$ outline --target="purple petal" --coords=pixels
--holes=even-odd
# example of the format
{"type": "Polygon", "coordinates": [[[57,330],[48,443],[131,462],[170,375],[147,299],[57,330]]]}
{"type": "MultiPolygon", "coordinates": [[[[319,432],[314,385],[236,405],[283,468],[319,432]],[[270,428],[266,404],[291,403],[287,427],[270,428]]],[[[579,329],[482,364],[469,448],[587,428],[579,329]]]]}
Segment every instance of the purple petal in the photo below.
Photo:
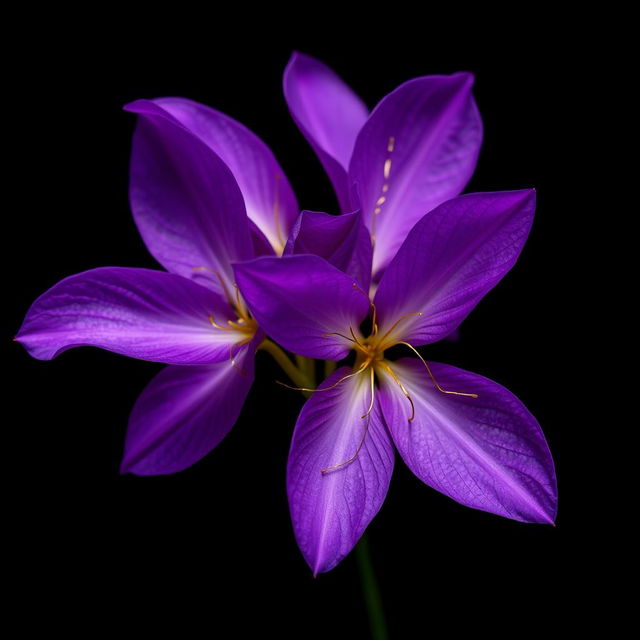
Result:
{"type": "Polygon", "coordinates": [[[257,136],[243,125],[226,115],[202,104],[182,98],[169,97],[152,100],[171,114],[190,131],[208,145],[227,165],[235,178],[244,198],[247,215],[265,235],[277,253],[282,253],[289,231],[299,211],[295,195],[283,170],[267,145],[257,136]]]}
{"type": "Polygon", "coordinates": [[[285,98],[294,121],[316,153],[332,182],[343,212],[350,211],[349,187],[347,180],[347,171],[357,135],[367,119],[368,111],[361,99],[327,66],[314,58],[294,52],[284,72],[283,85],[285,98]]]}
{"type": "Polygon", "coordinates": [[[414,227],[396,256],[386,270],[375,297],[381,333],[387,331],[405,315],[420,312],[422,316],[412,315],[399,322],[392,335],[395,339],[409,341],[416,345],[434,342],[451,334],[488,291],[492,289],[515,263],[522,249],[532,225],[535,207],[535,190],[469,194],[446,202],[427,215],[414,227]]]}
{"type": "Polygon", "coordinates": [[[358,211],[335,216],[319,212],[303,211],[295,223],[285,249],[285,254],[311,254],[320,256],[357,281],[363,291],[368,291],[371,278],[372,247],[369,234],[362,221],[361,213],[358,211]]]}
{"type": "Polygon", "coordinates": [[[203,364],[228,360],[231,346],[247,337],[239,332],[216,329],[209,320],[212,315],[219,324],[233,318],[230,306],[217,293],[179,276],[158,271],[129,268],[99,268],[71,276],[61,281],[37,299],[30,308],[16,339],[24,345],[33,357],[44,360],[51,359],[69,348],[83,346],[94,346],[139,359],[175,364],[203,364]]]}
{"type": "Polygon", "coordinates": [[[134,217],[143,238],[152,255],[168,270],[189,278],[198,277],[200,282],[221,291],[221,279],[227,289],[232,290],[233,280],[231,262],[249,259],[254,255],[242,194],[229,168],[204,142],[186,129],[166,111],[151,101],[140,100],[125,106],[126,110],[139,114],[133,142],[130,170],[130,199],[134,217]]]}
{"type": "Polygon", "coordinates": [[[266,237],[253,221],[249,220],[250,231],[252,240],[254,255],[256,257],[268,255],[274,255],[274,250],[266,237]]]}
{"type": "Polygon", "coordinates": [[[182,470],[197,462],[219,444],[236,422],[254,377],[254,356],[257,344],[255,338],[251,343],[240,348],[235,356],[233,364],[230,360],[210,365],[194,366],[169,366],[159,373],[144,390],[136,402],[130,417],[121,472],[142,475],[171,474],[182,470]]]}
{"type": "Polygon", "coordinates": [[[520,521],[544,523],[553,523],[556,514],[557,492],[553,461],[543,434],[536,420],[516,397],[503,387],[481,376],[445,364],[430,363],[433,375],[444,390],[478,394],[478,399],[447,394],[438,391],[422,363],[414,359],[404,359],[391,365],[415,404],[415,419],[409,423],[410,406],[397,384],[383,372],[379,395],[384,417],[399,452],[411,470],[427,484],[464,505],[520,521]]]}
{"type": "Polygon", "coordinates": [[[349,170],[349,181],[358,183],[365,222],[375,236],[374,259],[374,275],[380,272],[393,257],[414,224],[437,205],[459,194],[470,178],[475,167],[482,139],[482,124],[471,90],[474,77],[466,72],[448,76],[427,76],[406,82],[382,100],[372,113],[357,138],[349,170]]]}
{"type": "Polygon", "coordinates": [[[335,331],[349,336],[349,327],[356,331],[369,310],[368,297],[356,287],[354,280],[321,258],[311,255],[265,257],[235,265],[236,282],[253,315],[267,334],[288,350],[305,356],[330,360],[341,360],[351,348],[351,341],[336,335],[327,335],[335,331]]]}
{"type": "MultiPolygon", "coordinates": [[[[287,485],[292,521],[297,542],[307,562],[315,574],[331,570],[349,553],[381,506],[387,492],[394,464],[393,448],[376,402],[368,418],[363,416],[367,411],[370,401],[369,378],[365,372],[358,376],[345,380],[334,389],[316,392],[304,405],[295,428],[288,462],[287,485]]],[[[351,370],[343,366],[326,380],[320,388],[330,387],[351,370]]]]}

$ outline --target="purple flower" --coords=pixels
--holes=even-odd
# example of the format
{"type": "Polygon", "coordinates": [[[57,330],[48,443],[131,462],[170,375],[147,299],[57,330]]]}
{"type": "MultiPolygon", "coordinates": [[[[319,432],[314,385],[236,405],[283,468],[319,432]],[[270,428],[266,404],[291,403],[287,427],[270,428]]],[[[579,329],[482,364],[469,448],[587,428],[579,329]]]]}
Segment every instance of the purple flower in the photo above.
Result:
{"type": "Polygon", "coordinates": [[[349,553],[383,503],[394,466],[394,445],[410,469],[425,483],[465,505],[525,522],[553,523],[556,511],[556,484],[552,457],[537,421],[514,395],[492,380],[448,365],[426,362],[414,348],[437,341],[452,333],[482,298],[513,266],[530,231],[536,199],[532,190],[464,195],[439,205],[416,224],[385,271],[372,302],[361,274],[371,249],[359,215],[352,214],[352,230],[337,229],[336,236],[365,239],[353,242],[351,257],[331,252],[328,229],[337,225],[321,214],[306,214],[284,258],[261,257],[235,266],[236,281],[255,318],[269,335],[287,349],[307,357],[339,360],[354,349],[356,356],[354,367],[341,367],[323,383],[304,405],[296,425],[288,461],[288,493],[294,530],[299,547],[314,573],[329,571],[349,553]],[[324,257],[307,254],[309,245],[305,230],[325,226],[324,257]],[[385,351],[398,345],[419,356],[392,362],[385,357],[385,351]],[[362,333],[360,326],[368,315],[371,329],[362,333]]]}
{"type": "Polygon", "coordinates": [[[170,364],[144,389],[131,414],[121,471],[144,475],[174,473],[198,461],[223,439],[235,422],[254,378],[253,356],[263,337],[236,286],[231,263],[260,255],[281,253],[298,210],[296,200],[282,169],[266,145],[242,125],[208,107],[177,97],[132,102],[126,109],[139,115],[132,150],[130,199],[135,220],[147,247],[167,272],[130,268],[101,268],[74,275],[55,285],[32,305],[16,339],[36,358],[47,360],[74,346],[94,346],[132,357],[170,364]]]}
{"type": "Polygon", "coordinates": [[[331,180],[343,213],[361,208],[364,222],[374,241],[373,271],[375,280],[379,280],[383,270],[393,257],[412,228],[426,212],[461,193],[473,173],[482,140],[482,123],[471,90],[474,77],[468,73],[457,73],[450,76],[426,76],[409,80],[382,99],[370,114],[362,101],[330,68],[313,58],[295,52],[284,73],[284,94],[294,120],[315,151],[331,180]]]}

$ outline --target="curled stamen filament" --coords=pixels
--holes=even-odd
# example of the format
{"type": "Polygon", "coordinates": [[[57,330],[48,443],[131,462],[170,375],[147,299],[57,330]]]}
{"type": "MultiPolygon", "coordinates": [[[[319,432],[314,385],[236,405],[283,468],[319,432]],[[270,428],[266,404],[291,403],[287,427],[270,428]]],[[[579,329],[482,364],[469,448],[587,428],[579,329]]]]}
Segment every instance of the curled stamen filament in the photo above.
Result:
{"type": "Polygon", "coordinates": [[[412,345],[407,342],[400,341],[395,344],[401,344],[406,346],[409,348],[417,355],[424,365],[431,379],[436,387],[441,393],[474,398],[478,398],[478,394],[472,393],[460,392],[447,390],[443,389],[436,379],[431,370],[429,366],[425,360],[417,350],[412,345]]]}
{"type": "Polygon", "coordinates": [[[373,409],[375,397],[375,376],[373,366],[370,369],[370,390],[371,396],[369,405],[367,411],[360,417],[364,419],[369,416],[373,409]]]}
{"type": "MultiPolygon", "coordinates": [[[[235,331],[236,329],[232,326],[228,326],[226,327],[218,324],[215,320],[213,315],[209,315],[209,320],[212,325],[217,329],[225,331],[235,331]]],[[[230,324],[232,324],[232,321],[226,321],[230,324]]]]}
{"type": "Polygon", "coordinates": [[[375,305],[368,294],[364,291],[354,282],[353,285],[354,288],[365,296],[371,307],[372,311],[372,337],[376,336],[378,332],[378,328],[376,320],[377,320],[377,311],[375,305]]]}
{"type": "Polygon", "coordinates": [[[384,339],[388,337],[391,332],[403,321],[410,317],[415,316],[422,316],[424,312],[412,312],[403,316],[396,321],[383,335],[380,339],[380,343],[383,343],[384,339]]]}
{"type": "Polygon", "coordinates": [[[410,395],[396,374],[386,362],[380,362],[381,366],[390,374],[392,378],[399,387],[409,402],[411,406],[411,415],[408,419],[408,422],[413,422],[415,415],[415,406],[413,401],[410,395]]]}
{"type": "Polygon", "coordinates": [[[294,387],[278,381],[276,383],[287,388],[292,390],[309,392],[311,393],[327,391],[331,390],[335,388],[344,381],[350,378],[358,375],[364,371],[371,361],[367,360],[360,367],[357,371],[351,373],[344,376],[331,386],[320,389],[314,389],[302,387],[294,387]]]}
{"type": "Polygon", "coordinates": [[[359,454],[365,441],[368,434],[369,427],[370,423],[370,414],[366,414],[366,420],[364,432],[359,444],[354,454],[348,459],[340,463],[321,469],[320,473],[324,475],[340,468],[349,464],[355,460],[359,454]]]}

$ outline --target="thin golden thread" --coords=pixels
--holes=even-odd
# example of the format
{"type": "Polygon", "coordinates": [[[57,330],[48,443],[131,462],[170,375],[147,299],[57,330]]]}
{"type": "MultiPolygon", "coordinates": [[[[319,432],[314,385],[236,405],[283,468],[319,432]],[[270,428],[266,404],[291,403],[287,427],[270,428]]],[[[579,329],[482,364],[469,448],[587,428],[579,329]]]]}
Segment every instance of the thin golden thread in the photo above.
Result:
{"type": "Polygon", "coordinates": [[[349,341],[349,342],[353,342],[355,341],[351,338],[341,333],[337,332],[328,332],[330,333],[326,333],[321,337],[328,337],[334,335],[340,336],[341,337],[349,341]]]}
{"type": "Polygon", "coordinates": [[[472,393],[461,392],[451,391],[443,389],[437,381],[430,368],[425,360],[417,350],[412,345],[407,342],[400,341],[395,344],[400,344],[404,345],[408,347],[417,355],[424,365],[429,375],[437,389],[441,392],[445,394],[449,394],[454,395],[474,398],[478,398],[478,394],[472,393]]]}
{"type": "Polygon", "coordinates": [[[367,419],[367,421],[364,434],[354,454],[347,460],[332,466],[321,469],[321,474],[325,474],[329,472],[337,469],[350,463],[356,459],[362,447],[367,436],[370,422],[370,415],[373,409],[375,398],[375,383],[374,385],[375,377],[373,367],[370,367],[370,382],[371,398],[369,406],[366,412],[361,417],[361,419],[367,419]]]}
{"type": "Polygon", "coordinates": [[[372,410],[374,405],[375,395],[375,376],[373,367],[370,367],[370,384],[371,398],[369,406],[366,412],[360,417],[363,418],[369,416],[372,410]]]}
{"type": "Polygon", "coordinates": [[[383,342],[386,337],[403,321],[408,318],[412,316],[422,316],[424,312],[412,312],[405,315],[400,318],[392,325],[390,329],[386,331],[380,339],[380,342],[383,342]]]}
{"type": "Polygon", "coordinates": [[[378,332],[378,328],[376,320],[377,320],[377,312],[376,307],[369,295],[365,292],[354,282],[353,285],[354,288],[365,296],[371,307],[372,311],[372,324],[373,328],[372,337],[376,336],[378,332]]]}
{"type": "Polygon", "coordinates": [[[294,387],[278,381],[276,383],[289,389],[299,391],[304,391],[313,393],[318,392],[322,392],[331,390],[335,388],[339,385],[346,380],[359,374],[363,372],[369,364],[371,360],[367,360],[360,367],[357,371],[351,373],[344,376],[331,386],[320,389],[315,389],[300,387],[294,387]]]}
{"type": "Polygon", "coordinates": [[[337,464],[321,469],[320,473],[324,475],[340,468],[349,464],[354,461],[357,457],[367,437],[370,423],[370,416],[367,416],[364,433],[356,450],[356,451],[349,459],[337,464]]]}
{"type": "Polygon", "coordinates": [[[388,139],[387,151],[388,155],[383,166],[383,175],[384,181],[381,190],[382,194],[378,199],[374,208],[371,229],[371,239],[373,244],[375,244],[376,219],[382,209],[381,209],[387,199],[385,195],[389,190],[389,184],[388,182],[390,175],[392,164],[391,153],[392,155],[395,145],[395,139],[393,136],[388,139]]]}
{"type": "Polygon", "coordinates": [[[400,380],[395,373],[391,368],[386,362],[381,362],[382,367],[390,374],[397,385],[398,385],[402,392],[409,401],[411,406],[411,416],[408,418],[408,422],[412,422],[415,416],[415,407],[412,399],[410,395],[400,380]]]}
{"type": "Polygon", "coordinates": [[[354,342],[355,342],[355,344],[364,349],[364,347],[358,340],[356,336],[352,327],[350,325],[349,330],[350,332],[354,342]]]}

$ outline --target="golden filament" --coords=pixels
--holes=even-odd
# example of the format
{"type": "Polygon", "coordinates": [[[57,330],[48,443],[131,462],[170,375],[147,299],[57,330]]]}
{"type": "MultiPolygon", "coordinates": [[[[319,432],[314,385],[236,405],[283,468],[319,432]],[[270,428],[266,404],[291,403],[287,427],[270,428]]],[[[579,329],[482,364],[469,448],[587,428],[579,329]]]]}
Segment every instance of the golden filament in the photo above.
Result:
{"type": "Polygon", "coordinates": [[[461,392],[452,391],[443,389],[436,379],[431,370],[429,366],[425,360],[417,350],[412,345],[407,342],[403,341],[399,341],[395,344],[401,344],[406,346],[412,350],[418,357],[424,365],[431,379],[438,390],[444,394],[448,394],[466,397],[478,398],[478,394],[473,393],[461,392]]]}

